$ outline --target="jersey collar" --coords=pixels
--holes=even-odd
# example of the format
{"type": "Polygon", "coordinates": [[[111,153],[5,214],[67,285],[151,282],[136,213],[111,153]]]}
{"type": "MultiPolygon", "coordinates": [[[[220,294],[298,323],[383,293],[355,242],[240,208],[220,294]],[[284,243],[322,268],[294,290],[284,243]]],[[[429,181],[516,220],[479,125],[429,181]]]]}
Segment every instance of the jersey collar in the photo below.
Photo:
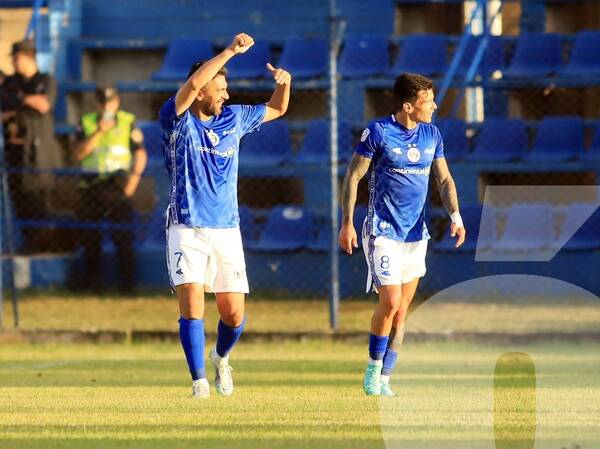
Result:
{"type": "Polygon", "coordinates": [[[411,129],[406,128],[406,127],[398,122],[397,121],[394,114],[391,114],[391,119],[392,123],[402,130],[405,133],[410,136],[411,136],[419,129],[420,123],[417,123],[417,125],[415,128],[411,129]]]}

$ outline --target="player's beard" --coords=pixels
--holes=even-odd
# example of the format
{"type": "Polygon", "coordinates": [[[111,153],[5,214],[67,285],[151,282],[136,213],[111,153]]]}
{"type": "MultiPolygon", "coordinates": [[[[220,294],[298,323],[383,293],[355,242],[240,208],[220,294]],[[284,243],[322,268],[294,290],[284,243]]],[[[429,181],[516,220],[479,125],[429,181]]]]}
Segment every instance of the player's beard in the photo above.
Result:
{"type": "Polygon", "coordinates": [[[220,115],[222,112],[224,103],[217,103],[213,105],[214,116],[215,115],[220,115]]]}
{"type": "Polygon", "coordinates": [[[432,119],[433,115],[431,114],[432,115],[427,115],[421,116],[421,118],[420,122],[428,124],[432,122],[432,119]]]}
{"type": "Polygon", "coordinates": [[[223,103],[216,103],[200,102],[200,109],[203,114],[209,116],[214,116],[219,115],[222,113],[223,103]]]}

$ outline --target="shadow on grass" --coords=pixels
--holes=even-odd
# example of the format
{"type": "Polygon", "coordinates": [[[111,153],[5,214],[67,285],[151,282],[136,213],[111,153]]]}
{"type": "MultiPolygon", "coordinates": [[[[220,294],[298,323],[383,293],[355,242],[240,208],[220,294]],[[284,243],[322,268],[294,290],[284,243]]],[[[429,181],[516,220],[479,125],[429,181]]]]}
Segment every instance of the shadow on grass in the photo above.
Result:
{"type": "Polygon", "coordinates": [[[349,449],[384,449],[382,438],[363,439],[359,440],[353,439],[347,439],[307,438],[302,440],[283,438],[271,439],[251,437],[242,439],[208,438],[203,438],[191,439],[164,438],[158,439],[134,439],[128,440],[87,438],[59,439],[39,439],[26,441],[14,439],[2,439],[3,447],[14,449],[149,449],[236,449],[240,448],[249,449],[349,449]]]}

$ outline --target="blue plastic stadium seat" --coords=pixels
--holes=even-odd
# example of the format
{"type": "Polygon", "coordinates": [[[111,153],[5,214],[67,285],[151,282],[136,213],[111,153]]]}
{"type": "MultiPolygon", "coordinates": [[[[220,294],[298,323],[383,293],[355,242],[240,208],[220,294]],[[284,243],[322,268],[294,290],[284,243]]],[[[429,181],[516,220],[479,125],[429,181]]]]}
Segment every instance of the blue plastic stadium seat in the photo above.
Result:
{"type": "Polygon", "coordinates": [[[344,43],[344,47],[340,56],[339,69],[340,74],[346,78],[366,77],[384,74],[389,68],[389,43],[386,37],[380,36],[365,36],[361,37],[347,37],[344,43]]]}
{"type": "Polygon", "coordinates": [[[466,125],[463,120],[451,118],[453,119],[441,119],[436,121],[435,124],[438,128],[442,136],[444,145],[444,154],[446,159],[451,161],[461,159],[468,153],[468,141],[466,131],[466,125]]]}
{"type": "MultiPolygon", "coordinates": [[[[329,153],[329,137],[330,129],[328,120],[318,119],[310,122],[301,149],[293,161],[299,164],[328,164],[330,156],[329,153]]],[[[350,125],[346,122],[339,123],[338,138],[338,156],[340,164],[348,161],[352,153],[351,130],[350,125]]]]}
{"type": "MultiPolygon", "coordinates": [[[[332,237],[330,222],[328,219],[325,225],[318,227],[317,237],[308,244],[307,248],[313,251],[328,252],[331,247],[331,235],[332,237]]],[[[367,214],[367,208],[364,206],[356,206],[354,213],[354,224],[358,237],[357,242],[360,248],[362,244],[361,234],[363,223],[367,214]]],[[[341,210],[339,213],[339,223],[341,226],[341,210]]]]}
{"type": "Polygon", "coordinates": [[[468,155],[467,160],[477,162],[506,162],[519,159],[525,157],[527,149],[527,134],[524,122],[519,119],[511,119],[491,118],[485,120],[478,134],[475,139],[474,151],[468,155]]]}
{"type": "MultiPolygon", "coordinates": [[[[460,211],[463,222],[467,232],[467,238],[463,244],[458,248],[454,248],[458,238],[450,236],[449,218],[446,220],[447,224],[443,229],[442,237],[439,241],[431,240],[433,249],[440,251],[472,252],[476,250],[479,243],[480,249],[484,249],[488,243],[494,241],[497,237],[497,228],[495,218],[488,231],[491,235],[481,236],[486,238],[483,238],[478,243],[482,214],[482,207],[478,205],[467,205],[461,207],[460,211]]],[[[489,227],[483,226],[484,230],[489,227]]]]}
{"type": "Polygon", "coordinates": [[[267,62],[270,62],[269,46],[268,42],[260,41],[255,43],[253,47],[247,52],[232,58],[226,66],[228,70],[228,79],[241,79],[258,78],[266,75],[267,71],[265,66],[267,62]]]}
{"type": "Polygon", "coordinates": [[[331,247],[331,237],[332,235],[329,220],[321,226],[314,225],[318,229],[316,237],[308,243],[307,248],[312,251],[321,252],[328,252],[331,247]]]}
{"type": "MultiPolygon", "coordinates": [[[[600,249],[600,208],[598,208],[583,224],[571,238],[565,244],[564,249],[572,251],[595,250],[600,249]]],[[[576,209],[580,206],[589,213],[590,208],[589,205],[574,205],[567,212],[565,219],[566,221],[563,226],[563,230],[572,231],[574,226],[569,226],[568,219],[577,219],[578,215],[578,211],[576,209]]]]}
{"type": "Polygon", "coordinates": [[[291,155],[291,142],[289,126],[287,122],[283,120],[279,120],[264,123],[260,129],[243,137],[240,148],[240,167],[260,167],[277,166],[287,161],[291,155]]]}
{"type": "Polygon", "coordinates": [[[144,136],[144,143],[148,156],[148,167],[160,167],[164,166],[164,158],[161,143],[161,139],[162,131],[158,122],[150,121],[138,121],[137,125],[141,130],[144,136]]]}
{"type": "Polygon", "coordinates": [[[291,73],[294,78],[310,78],[324,76],[327,70],[328,50],[327,42],[323,39],[316,38],[314,39],[290,38],[285,42],[281,57],[277,66],[283,68],[291,73]]]}
{"type": "Polygon", "coordinates": [[[499,240],[492,245],[493,251],[510,252],[542,251],[552,247],[556,239],[554,223],[554,214],[552,206],[548,204],[529,204],[513,204],[508,211],[503,233],[499,240]]]}
{"type": "MultiPolygon", "coordinates": [[[[503,71],[505,68],[505,56],[502,39],[497,36],[489,36],[484,54],[476,72],[478,74],[488,76],[497,71],[503,71]]],[[[478,46],[482,39],[482,36],[471,36],[468,41],[464,52],[456,72],[456,76],[464,77],[466,74],[477,52],[478,46]]]]}
{"type": "Polygon", "coordinates": [[[532,151],[526,158],[533,161],[566,161],[575,159],[579,157],[583,154],[584,142],[583,123],[580,117],[545,117],[540,125],[532,151]]]}
{"type": "Polygon", "coordinates": [[[582,159],[585,160],[596,161],[600,161],[600,122],[597,122],[595,128],[594,136],[590,148],[584,154],[583,152],[582,159]]]}
{"type": "Polygon", "coordinates": [[[163,81],[181,81],[185,79],[192,64],[198,61],[207,60],[213,57],[213,50],[211,42],[204,40],[184,38],[178,38],[171,41],[160,69],[152,75],[152,80],[163,81]]]}
{"type": "Polygon", "coordinates": [[[510,78],[533,78],[549,76],[559,71],[562,65],[562,52],[560,35],[552,33],[528,33],[520,36],[516,48],[515,54],[508,68],[503,75],[510,78]]]}
{"type": "Polygon", "coordinates": [[[302,208],[279,206],[271,210],[268,216],[267,221],[258,241],[248,247],[258,251],[285,251],[298,250],[306,247],[314,239],[314,218],[312,214],[302,208]]]}
{"type": "Polygon", "coordinates": [[[600,31],[585,31],[579,33],[576,38],[569,63],[560,74],[564,76],[595,76],[600,75],[600,31]]]}
{"type": "Polygon", "coordinates": [[[394,77],[403,72],[409,72],[418,73],[427,76],[433,76],[443,74],[447,69],[447,42],[445,36],[433,34],[428,34],[424,35],[410,35],[406,37],[403,44],[399,55],[394,65],[389,74],[394,77]]]}
{"type": "Polygon", "coordinates": [[[251,245],[258,240],[259,230],[260,229],[256,222],[253,211],[247,206],[239,206],[240,228],[244,246],[251,245]]]}

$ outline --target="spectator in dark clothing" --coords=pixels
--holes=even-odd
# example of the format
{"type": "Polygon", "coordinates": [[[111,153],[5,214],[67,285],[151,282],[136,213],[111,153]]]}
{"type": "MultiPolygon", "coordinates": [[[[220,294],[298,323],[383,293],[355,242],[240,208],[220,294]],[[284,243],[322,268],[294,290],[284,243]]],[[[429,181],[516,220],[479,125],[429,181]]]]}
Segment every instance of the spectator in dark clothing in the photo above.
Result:
{"type": "MultiPolygon", "coordinates": [[[[14,74],[5,78],[0,91],[0,98],[5,135],[5,158],[11,173],[9,177],[9,188],[15,213],[17,219],[32,219],[43,220],[49,217],[51,197],[55,186],[55,179],[50,170],[64,166],[60,147],[54,136],[54,125],[52,111],[56,93],[55,83],[51,75],[39,73],[35,57],[35,48],[31,40],[13,43],[11,52],[14,74]]],[[[34,252],[50,250],[52,245],[52,233],[46,229],[22,227],[23,243],[22,252],[34,252]]]]}

